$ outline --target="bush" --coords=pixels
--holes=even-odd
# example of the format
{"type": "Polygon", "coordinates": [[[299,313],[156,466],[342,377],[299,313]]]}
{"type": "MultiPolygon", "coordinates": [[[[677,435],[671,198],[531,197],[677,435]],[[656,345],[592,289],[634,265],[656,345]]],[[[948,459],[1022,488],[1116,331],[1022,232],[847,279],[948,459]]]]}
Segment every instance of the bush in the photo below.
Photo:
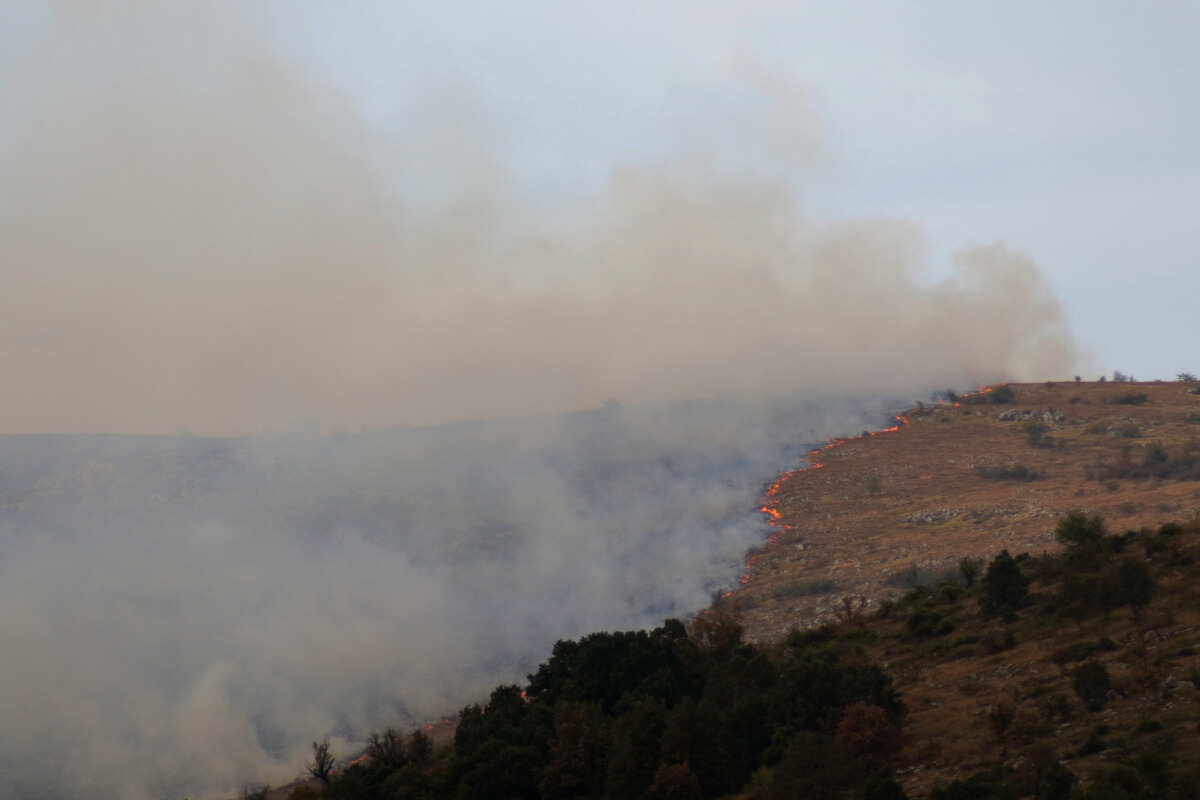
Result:
{"type": "MultiPolygon", "coordinates": [[[[919,609],[911,614],[905,624],[906,629],[911,635],[922,638],[931,638],[942,633],[947,633],[951,631],[944,631],[943,627],[947,622],[941,614],[931,609],[919,609]]],[[[949,630],[953,630],[952,624],[949,630]]]]}
{"type": "Polygon", "coordinates": [[[1048,426],[1044,423],[1033,421],[1028,421],[1021,427],[1025,434],[1030,445],[1039,447],[1048,446],[1052,444],[1046,435],[1049,430],[1048,426]]]}
{"type": "Polygon", "coordinates": [[[1149,403],[1149,396],[1145,393],[1132,393],[1115,396],[1111,399],[1109,403],[1121,405],[1143,405],[1149,403]]]}
{"type": "Polygon", "coordinates": [[[996,467],[980,466],[975,468],[982,479],[991,480],[1033,481],[1042,478],[1039,473],[1023,465],[1016,465],[1009,467],[996,467]]]}
{"type": "Polygon", "coordinates": [[[992,403],[997,404],[1009,404],[1014,402],[1016,395],[1015,391],[1010,385],[1001,385],[988,395],[992,403]]]}
{"type": "Polygon", "coordinates": [[[968,395],[959,399],[964,403],[972,405],[995,404],[1010,404],[1014,402],[1016,395],[1015,391],[1011,386],[1002,384],[990,389],[968,395]]]}

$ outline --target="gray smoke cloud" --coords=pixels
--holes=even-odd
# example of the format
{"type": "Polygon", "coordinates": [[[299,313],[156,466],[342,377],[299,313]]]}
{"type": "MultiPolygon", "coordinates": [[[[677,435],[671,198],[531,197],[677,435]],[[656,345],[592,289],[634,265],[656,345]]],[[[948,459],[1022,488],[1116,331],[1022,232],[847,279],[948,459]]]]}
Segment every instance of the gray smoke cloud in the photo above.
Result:
{"type": "Polygon", "coordinates": [[[0,674],[0,797],[155,797],[230,792],[246,781],[287,782],[299,774],[310,741],[331,732],[340,755],[352,755],[371,727],[407,726],[455,712],[501,681],[523,680],[556,640],[597,630],[646,627],[695,612],[739,576],[743,557],[767,533],[756,507],[766,482],[826,436],[886,421],[884,401],[794,397],[602,409],[568,415],[312,438],[297,435],[236,438],[73,436],[0,436],[0,674]]]}
{"type": "MultiPolygon", "coordinates": [[[[105,4],[103,13],[61,10],[44,43],[9,72],[0,100],[0,281],[0,338],[4,343],[5,390],[0,397],[0,424],[5,432],[76,431],[238,433],[307,416],[330,426],[434,422],[594,407],[613,397],[629,402],[793,391],[808,386],[896,390],[1006,378],[1059,378],[1071,371],[1075,353],[1057,304],[1031,260],[1001,245],[963,250],[952,278],[923,284],[925,243],[914,225],[885,218],[834,224],[803,218],[790,188],[759,172],[730,173],[697,155],[617,167],[602,192],[550,215],[504,168],[503,132],[467,91],[450,82],[418,91],[409,128],[389,140],[363,127],[350,104],[289,68],[225,3],[105,4]]],[[[738,71],[772,112],[741,120],[748,147],[770,160],[774,141],[792,165],[818,146],[801,137],[803,97],[777,77],[739,63],[738,71]]]]}
{"type": "MultiPolygon", "coordinates": [[[[293,778],[311,740],[331,731],[343,753],[370,727],[445,714],[532,667],[555,639],[693,612],[736,576],[742,556],[764,533],[753,511],[764,483],[820,439],[880,423],[892,399],[1007,378],[1060,378],[1072,371],[1075,350],[1056,301],[1032,260],[999,244],[963,249],[948,280],[924,281],[925,241],[914,225],[882,218],[833,224],[804,217],[791,188],[754,167],[732,172],[687,146],[677,158],[618,166],[601,192],[553,210],[505,169],[503,124],[453,80],[423,87],[406,130],[387,138],[365,127],[348,101],[292,69],[230,3],[35,4],[34,39],[0,57],[0,432],[241,433],[302,418],[361,432],[330,437],[3,437],[0,453],[0,796],[153,796],[230,790],[243,781],[293,778]],[[513,421],[404,429],[393,426],[509,416],[513,421]],[[535,416],[598,406],[615,397],[625,404],[567,416],[535,416]]],[[[818,130],[794,82],[741,60],[736,68],[771,111],[741,121],[761,163],[777,158],[791,169],[819,160],[818,130]]]]}

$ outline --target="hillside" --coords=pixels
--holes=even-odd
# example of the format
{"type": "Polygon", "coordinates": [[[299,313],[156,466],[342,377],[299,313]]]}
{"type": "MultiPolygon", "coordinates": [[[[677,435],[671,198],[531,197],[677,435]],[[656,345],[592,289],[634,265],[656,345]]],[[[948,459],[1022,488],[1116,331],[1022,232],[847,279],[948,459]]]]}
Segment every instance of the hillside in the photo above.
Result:
{"type": "Polygon", "coordinates": [[[814,467],[789,473],[771,487],[765,508],[774,518],[778,531],[766,546],[751,556],[745,583],[733,596],[750,641],[777,641],[790,629],[829,621],[845,595],[865,596],[871,604],[900,594],[919,572],[925,580],[955,569],[962,557],[989,557],[1001,550],[1038,552],[1056,547],[1053,537],[1055,519],[1073,508],[1103,515],[1115,529],[1136,528],[1200,516],[1200,483],[1119,475],[1124,452],[1139,465],[1146,446],[1159,441],[1169,451],[1200,452],[1200,394],[1192,393],[1193,383],[1088,383],[1010,384],[1015,394],[1010,403],[991,403],[992,393],[964,398],[959,403],[912,409],[894,431],[837,441],[811,455],[814,467]],[[983,476],[980,469],[1015,470],[1036,475],[1035,480],[983,476]],[[1028,428],[1031,422],[1045,429],[1032,444],[1028,428]]]}
{"type": "MultiPolygon", "coordinates": [[[[913,409],[897,430],[832,443],[812,456],[812,467],[787,474],[771,488],[766,508],[779,532],[751,558],[743,586],[720,604],[734,613],[751,641],[780,642],[790,629],[828,623],[858,632],[866,653],[890,670],[909,709],[903,753],[895,763],[906,789],[914,797],[981,769],[1000,765],[1029,770],[1036,759],[1065,759],[1076,774],[1095,774],[1104,765],[1148,751],[1168,755],[1181,764],[1200,762],[1199,705],[1191,681],[1199,675],[1200,577],[1192,561],[1200,546],[1197,526],[1173,544],[1175,561],[1164,567],[1156,601],[1140,620],[1125,612],[1071,621],[1052,602],[1029,610],[1010,627],[979,616],[977,599],[963,598],[940,605],[911,587],[956,578],[961,558],[990,559],[998,552],[1058,553],[1057,521],[1072,509],[1103,517],[1111,533],[1141,531],[1130,548],[1146,547],[1161,523],[1200,518],[1200,488],[1194,464],[1200,449],[1200,394],[1192,383],[1013,385],[1012,403],[992,403],[987,393],[950,405],[913,409]],[[1072,692],[1070,673],[1080,660],[1063,652],[1091,653],[1103,636],[1117,646],[1101,656],[1114,677],[1113,700],[1100,715],[1085,713],[1072,692]],[[935,608],[956,631],[945,636],[915,637],[905,627],[915,609],[935,608]],[[978,643],[999,631],[1013,634],[1015,648],[997,653],[978,643]],[[997,733],[997,714],[1014,714],[1027,729],[997,733]],[[908,596],[887,619],[878,615],[879,606],[908,596]]],[[[1053,596],[1055,589],[1035,583],[1033,591],[1053,596]]]]}
{"type": "Polygon", "coordinates": [[[779,531],[752,559],[743,585],[684,627],[673,620],[651,633],[601,633],[559,644],[526,686],[497,687],[486,705],[465,708],[453,747],[403,769],[360,760],[321,793],[312,785],[296,790],[294,797],[740,797],[919,798],[1019,798],[1101,800],[1200,797],[1200,443],[1200,396],[1194,384],[1011,385],[909,413],[897,430],[834,442],[813,455],[813,465],[782,477],[769,489],[766,510],[779,531]]]}

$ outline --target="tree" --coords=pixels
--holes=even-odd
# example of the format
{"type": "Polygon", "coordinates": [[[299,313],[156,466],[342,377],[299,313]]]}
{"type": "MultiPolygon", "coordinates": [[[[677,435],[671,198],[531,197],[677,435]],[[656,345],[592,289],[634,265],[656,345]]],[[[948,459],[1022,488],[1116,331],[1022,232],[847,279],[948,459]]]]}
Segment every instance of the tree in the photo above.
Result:
{"type": "Polygon", "coordinates": [[[313,756],[311,760],[305,763],[305,769],[308,774],[328,785],[335,760],[332,754],[329,737],[325,736],[321,742],[312,742],[313,756]]]}
{"type": "Polygon", "coordinates": [[[1082,664],[1073,674],[1073,689],[1088,710],[1094,712],[1103,710],[1111,684],[1111,678],[1104,664],[1096,660],[1092,659],[1082,664]]]}
{"type": "Polygon", "coordinates": [[[603,791],[606,742],[602,732],[602,723],[583,707],[575,704],[564,703],[557,710],[555,722],[555,737],[549,744],[550,761],[541,769],[538,785],[541,796],[547,800],[572,797],[597,797],[603,791]]]}
{"type": "Polygon", "coordinates": [[[407,750],[408,759],[413,763],[419,766],[424,766],[431,760],[433,748],[432,742],[428,735],[422,730],[418,729],[411,735],[407,750]]]}
{"type": "Polygon", "coordinates": [[[1097,514],[1089,518],[1081,511],[1071,511],[1059,521],[1056,527],[1055,536],[1057,541],[1065,546],[1069,552],[1073,549],[1100,541],[1107,533],[1102,516],[1097,514]]]}
{"type": "Polygon", "coordinates": [[[901,747],[901,737],[899,729],[892,723],[883,709],[871,703],[860,702],[852,704],[846,708],[836,730],[835,739],[855,750],[864,763],[876,767],[885,765],[901,747]]]}
{"type": "Polygon", "coordinates": [[[397,729],[390,727],[382,732],[372,731],[368,734],[366,752],[373,763],[378,764],[390,770],[397,770],[407,762],[403,744],[403,737],[397,729]]]}
{"type": "Polygon", "coordinates": [[[1186,372],[1181,372],[1176,375],[1176,381],[1181,382],[1197,382],[1197,378],[1194,374],[1186,372]]]}
{"type": "Polygon", "coordinates": [[[981,582],[984,592],[983,609],[986,614],[1000,614],[1007,619],[1015,616],[1015,612],[1023,603],[1028,593],[1029,578],[1024,575],[1016,561],[1005,549],[991,561],[981,582]]]}
{"type": "Polygon", "coordinates": [[[965,557],[959,560],[958,567],[959,571],[968,587],[973,586],[975,581],[983,567],[984,562],[983,559],[969,557],[965,557]]]}
{"type": "Polygon", "coordinates": [[[703,796],[699,782],[686,761],[678,764],[661,764],[657,770],[647,793],[647,797],[657,800],[699,800],[703,796]]]}
{"type": "Polygon", "coordinates": [[[1129,606],[1135,620],[1140,620],[1141,611],[1151,602],[1155,585],[1154,579],[1144,562],[1132,559],[1123,559],[1116,568],[1115,583],[1116,599],[1119,605],[1129,606]]]}

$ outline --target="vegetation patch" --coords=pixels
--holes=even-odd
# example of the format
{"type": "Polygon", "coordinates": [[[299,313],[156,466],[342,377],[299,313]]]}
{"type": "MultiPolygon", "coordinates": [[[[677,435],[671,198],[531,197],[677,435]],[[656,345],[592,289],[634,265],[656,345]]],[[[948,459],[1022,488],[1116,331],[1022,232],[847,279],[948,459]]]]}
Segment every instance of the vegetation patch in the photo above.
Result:
{"type": "Polygon", "coordinates": [[[1124,447],[1112,462],[1104,462],[1092,474],[1097,480],[1128,479],[1149,479],[1200,480],[1200,440],[1192,439],[1180,444],[1169,447],[1159,440],[1145,445],[1136,458],[1131,447],[1124,447]]]}
{"type": "Polygon", "coordinates": [[[1109,400],[1110,404],[1121,405],[1131,405],[1138,406],[1150,403],[1149,396],[1145,393],[1129,393],[1127,394],[1117,395],[1109,400]]]}
{"type": "Polygon", "coordinates": [[[1023,465],[1003,466],[980,466],[975,468],[982,479],[987,480],[1032,481],[1040,479],[1042,474],[1023,465]]]}
{"type": "Polygon", "coordinates": [[[773,599],[785,599],[825,594],[837,591],[838,585],[833,580],[813,580],[811,581],[800,581],[792,582],[776,588],[772,593],[773,599]]]}

